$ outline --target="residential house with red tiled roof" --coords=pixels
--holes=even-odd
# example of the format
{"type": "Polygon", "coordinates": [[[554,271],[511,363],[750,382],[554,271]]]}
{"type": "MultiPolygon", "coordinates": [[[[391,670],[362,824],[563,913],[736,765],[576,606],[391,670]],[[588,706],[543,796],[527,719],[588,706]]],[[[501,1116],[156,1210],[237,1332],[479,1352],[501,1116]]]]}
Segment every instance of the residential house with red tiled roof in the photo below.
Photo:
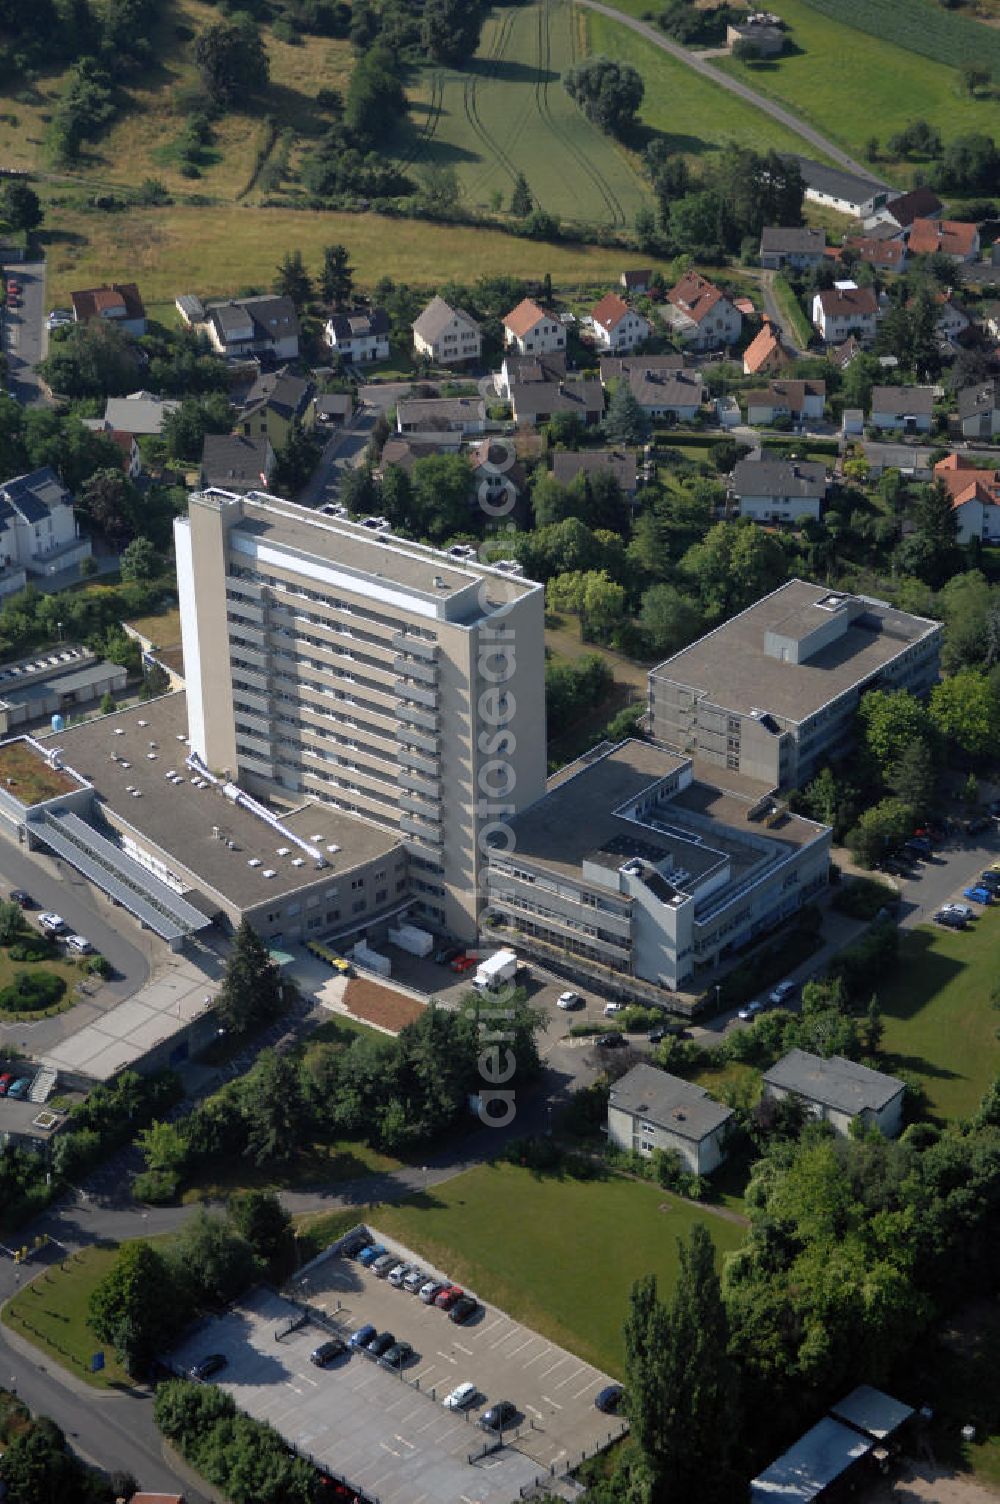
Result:
{"type": "Polygon", "coordinates": [[[548,354],[565,350],[567,340],[566,329],[557,316],[533,300],[526,298],[503,318],[505,346],[509,349],[514,348],[520,354],[548,354]]]}
{"type": "Polygon", "coordinates": [[[962,543],[977,539],[985,543],[1000,543],[1000,470],[980,469],[966,456],[954,453],[936,464],[934,468],[934,480],[944,486],[949,495],[958,520],[958,541],[962,543]]]}
{"type": "Polygon", "coordinates": [[[700,349],[731,345],[739,339],[742,328],[742,316],[731,299],[700,273],[689,271],[667,294],[663,317],[675,339],[700,349]]]}
{"type": "Polygon", "coordinates": [[[651,331],[651,324],[615,292],[609,292],[590,310],[596,345],[601,351],[613,353],[627,353],[649,338],[651,331]]]}
{"type": "Polygon", "coordinates": [[[907,255],[907,246],[903,240],[874,237],[848,237],[841,248],[834,251],[834,255],[840,260],[845,252],[850,252],[859,260],[883,272],[899,273],[904,269],[907,255]]]}
{"type": "Polygon", "coordinates": [[[870,230],[882,224],[899,231],[909,228],[916,218],[938,219],[943,211],[943,205],[932,189],[922,186],[891,199],[876,209],[864,221],[865,230],[870,230]]]}
{"type": "Polygon", "coordinates": [[[960,264],[975,260],[979,253],[980,239],[978,227],[974,223],[923,218],[915,218],[908,235],[908,247],[910,255],[943,254],[960,264]]]}
{"type": "Polygon", "coordinates": [[[134,335],[140,336],[146,333],[146,318],[144,306],[136,284],[113,284],[107,286],[71,292],[71,301],[74,320],[79,323],[87,323],[97,319],[102,319],[134,335]]]}
{"type": "Polygon", "coordinates": [[[746,348],[743,357],[743,369],[745,375],[754,375],[767,374],[780,370],[790,363],[791,357],[781,344],[780,331],[765,314],[763,319],[762,328],[746,348]]]}

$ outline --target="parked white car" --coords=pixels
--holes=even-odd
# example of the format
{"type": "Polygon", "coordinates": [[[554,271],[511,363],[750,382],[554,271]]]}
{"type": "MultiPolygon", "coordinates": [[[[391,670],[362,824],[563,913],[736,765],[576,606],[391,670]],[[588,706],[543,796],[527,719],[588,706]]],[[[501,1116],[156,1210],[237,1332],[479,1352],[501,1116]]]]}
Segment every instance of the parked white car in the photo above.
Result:
{"type": "Polygon", "coordinates": [[[55,912],[47,911],[38,914],[38,924],[50,934],[57,934],[66,928],[65,920],[55,912]]]}
{"type": "Polygon", "coordinates": [[[476,1386],[470,1382],[464,1382],[451,1391],[442,1402],[444,1407],[450,1410],[462,1410],[467,1408],[476,1400],[478,1393],[476,1386]]]}
{"type": "Polygon", "coordinates": [[[612,1017],[625,1010],[625,1004],[618,1002],[607,1002],[604,1008],[604,1017],[612,1017]]]}
{"type": "Polygon", "coordinates": [[[584,999],[580,994],[572,991],[566,991],[559,995],[557,1002],[557,1007],[562,1010],[567,1011],[572,1011],[584,1006],[584,999]]]}
{"type": "Polygon", "coordinates": [[[93,951],[93,947],[89,941],[82,935],[74,933],[67,936],[65,941],[67,948],[81,955],[89,954],[93,951]]]}

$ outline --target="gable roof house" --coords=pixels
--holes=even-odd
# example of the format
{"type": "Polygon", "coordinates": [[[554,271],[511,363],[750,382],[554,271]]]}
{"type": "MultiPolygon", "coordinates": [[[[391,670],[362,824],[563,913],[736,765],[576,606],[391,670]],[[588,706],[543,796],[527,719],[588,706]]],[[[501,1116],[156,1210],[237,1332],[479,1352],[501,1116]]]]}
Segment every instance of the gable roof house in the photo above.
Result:
{"type": "Polygon", "coordinates": [[[367,363],[389,358],[390,321],[384,308],[377,307],[370,309],[361,308],[332,314],[325,325],[324,336],[328,345],[350,363],[367,363]]]}
{"type": "Polygon", "coordinates": [[[892,239],[875,236],[845,238],[842,250],[851,250],[859,260],[884,272],[900,273],[906,266],[907,244],[903,239],[892,239]]]}
{"type": "Polygon", "coordinates": [[[299,320],[292,300],[286,296],[261,295],[212,303],[192,310],[190,316],[195,328],[203,328],[216,352],[231,358],[266,355],[281,360],[296,359],[299,353],[299,320]]]}
{"type": "Polygon", "coordinates": [[[933,417],[934,389],[930,387],[910,386],[877,386],[872,389],[869,422],[874,429],[900,429],[906,432],[930,432],[933,417]]]}
{"type": "Polygon", "coordinates": [[[135,434],[113,428],[106,418],[83,418],[83,426],[92,432],[104,434],[116,445],[120,452],[119,460],[122,470],[133,480],[137,480],[143,472],[143,460],[135,434]]]}
{"type": "Polygon", "coordinates": [[[276,465],[274,450],[266,435],[252,438],[240,434],[220,435],[208,434],[205,438],[200,470],[200,479],[202,488],[216,488],[239,493],[267,490],[276,465]]]}
{"type": "Polygon", "coordinates": [[[445,436],[403,436],[398,434],[391,434],[384,444],[379,463],[374,472],[377,479],[382,480],[389,466],[397,466],[410,475],[417,461],[438,454],[456,454],[461,450],[462,434],[456,433],[445,436]]]}
{"type": "Polygon", "coordinates": [[[623,493],[631,498],[637,490],[637,463],[635,454],[624,450],[556,450],[552,457],[552,475],[561,486],[568,486],[581,472],[589,476],[600,473],[609,473],[614,477],[623,493]]]}
{"type": "Polygon", "coordinates": [[[602,356],[599,367],[600,381],[606,389],[612,381],[628,380],[633,372],[638,371],[660,375],[674,374],[687,368],[684,354],[673,353],[664,355],[639,355],[620,357],[602,356]]]}
{"type": "Polygon", "coordinates": [[[801,156],[792,158],[799,166],[805,186],[805,197],[844,214],[863,219],[875,213],[890,197],[891,190],[875,180],[829,166],[801,156]]]}
{"type": "Polygon", "coordinates": [[[809,418],[822,419],[826,397],[826,383],[820,380],[772,380],[765,389],[749,391],[744,394],[747,406],[747,422],[751,424],[770,424],[777,418],[788,418],[800,423],[809,418]]]}
{"type": "Polygon", "coordinates": [[[660,372],[639,367],[631,368],[628,378],[629,387],[646,416],[655,419],[669,419],[675,422],[689,422],[696,417],[704,397],[704,389],[700,372],[694,371],[660,372]]]}
{"type": "Polygon", "coordinates": [[[143,303],[137,285],[133,283],[123,284],[113,283],[109,286],[71,292],[71,300],[74,322],[84,324],[100,318],[136,336],[140,336],[146,333],[146,317],[143,303]]]}
{"type": "Polygon", "coordinates": [[[825,235],[821,229],[807,226],[796,227],[766,226],[762,229],[760,247],[760,265],[767,269],[779,269],[786,265],[799,269],[810,269],[818,265],[823,259],[825,251],[825,235]]]}
{"type": "Polygon", "coordinates": [[[846,282],[814,294],[811,320],[825,342],[839,344],[852,335],[861,340],[871,339],[875,336],[879,311],[875,293],[869,288],[860,288],[854,283],[846,282]]]}
{"type": "Polygon", "coordinates": [[[960,389],[957,399],[958,418],[963,436],[969,438],[988,438],[1000,435],[1000,377],[960,389]]]}
{"type": "Polygon", "coordinates": [[[934,294],[934,300],[936,307],[935,332],[939,341],[945,346],[952,346],[971,325],[971,317],[964,307],[955,297],[952,289],[947,289],[934,294]]]}
{"type": "Polygon", "coordinates": [[[945,486],[958,519],[958,541],[964,543],[976,539],[985,543],[1000,543],[1000,468],[993,470],[980,468],[966,456],[954,453],[934,465],[934,480],[945,486]]]}
{"type": "Polygon", "coordinates": [[[805,516],[818,520],[828,484],[824,465],[817,462],[763,459],[743,459],[737,463],[731,475],[729,491],[738,515],[761,521],[790,522],[805,516]]]}
{"type": "Polygon", "coordinates": [[[711,1173],[724,1159],[724,1139],[735,1112],[714,1100],[705,1089],[643,1062],[636,1066],[611,1086],[608,1105],[608,1139],[617,1147],[651,1157],[656,1148],[677,1153],[688,1173],[699,1175],[711,1173]]]}
{"type": "Polygon", "coordinates": [[[499,395],[509,400],[511,388],[514,384],[525,385],[541,382],[558,382],[566,379],[567,367],[565,350],[536,355],[522,355],[509,348],[504,355],[500,371],[494,374],[494,384],[499,395]]]}
{"type": "Polygon", "coordinates": [[[479,360],[481,356],[482,340],[479,324],[464,310],[452,307],[439,296],[435,296],[424,308],[412,325],[414,351],[417,355],[424,356],[437,365],[452,365],[479,360]]]}
{"type": "Polygon", "coordinates": [[[239,412],[236,428],[246,437],[266,436],[276,452],[283,447],[296,420],[305,427],[311,427],[315,417],[313,402],[315,388],[312,382],[290,372],[286,366],[277,371],[262,373],[253,384],[239,412]]]}
{"type": "Polygon", "coordinates": [[[744,43],[754,49],[754,55],[761,58],[768,58],[780,55],[784,49],[786,38],[783,24],[777,16],[762,11],[748,15],[745,21],[730,22],[727,26],[726,45],[732,50],[738,43],[744,43]]]}
{"type": "Polygon", "coordinates": [[[0,597],[24,589],[29,576],[48,577],[73,567],[91,555],[91,541],[80,536],[73,510],[72,497],[51,467],[45,467],[0,483],[0,597]]]}
{"type": "Polygon", "coordinates": [[[937,254],[946,255],[959,264],[976,260],[980,247],[979,227],[972,223],[924,218],[915,218],[910,228],[908,239],[908,248],[910,256],[937,254]]]}
{"type": "Polygon", "coordinates": [[[764,1095],[779,1100],[791,1097],[804,1102],[812,1117],[830,1123],[836,1132],[846,1136],[853,1121],[857,1120],[866,1127],[876,1127],[887,1137],[895,1137],[902,1125],[902,1112],[905,1082],[837,1055],[826,1059],[796,1047],[763,1074],[764,1095]]]}
{"type": "Polygon", "coordinates": [[[486,413],[485,399],[478,397],[460,397],[456,398],[410,398],[397,404],[397,431],[401,434],[422,435],[425,439],[438,434],[480,435],[485,431],[486,413]]]}
{"type": "Polygon", "coordinates": [[[565,350],[567,341],[566,329],[556,315],[546,310],[532,299],[526,298],[504,317],[503,321],[505,346],[522,354],[547,354],[565,350]]]}
{"type": "Polygon", "coordinates": [[[608,292],[593,308],[590,315],[597,349],[615,352],[625,352],[633,350],[650,336],[651,326],[647,319],[633,309],[616,292],[608,292]]]}
{"type": "Polygon", "coordinates": [[[743,360],[743,370],[745,375],[759,375],[779,371],[791,362],[791,356],[782,346],[779,328],[772,323],[768,316],[764,314],[761,328],[744,351],[743,360]]]}
{"type": "Polygon", "coordinates": [[[604,390],[599,381],[587,380],[575,380],[555,383],[545,382],[512,385],[510,397],[514,420],[519,426],[541,426],[557,413],[576,415],[585,426],[594,426],[600,422],[604,413],[604,390]]]}
{"type": "Polygon", "coordinates": [[[884,225],[898,232],[907,230],[917,218],[938,219],[943,211],[943,204],[931,188],[923,186],[890,198],[871,213],[865,220],[865,230],[872,230],[884,225]]]}
{"type": "Polygon", "coordinates": [[[689,271],[667,293],[663,316],[673,336],[682,343],[702,349],[733,344],[739,339],[742,327],[742,316],[734,304],[719,288],[695,271],[689,271]]]}
{"type": "Polygon", "coordinates": [[[162,432],[164,419],[180,406],[179,399],[164,399],[143,390],[124,397],[111,397],[107,399],[104,414],[105,423],[113,430],[138,436],[156,436],[162,432]]]}

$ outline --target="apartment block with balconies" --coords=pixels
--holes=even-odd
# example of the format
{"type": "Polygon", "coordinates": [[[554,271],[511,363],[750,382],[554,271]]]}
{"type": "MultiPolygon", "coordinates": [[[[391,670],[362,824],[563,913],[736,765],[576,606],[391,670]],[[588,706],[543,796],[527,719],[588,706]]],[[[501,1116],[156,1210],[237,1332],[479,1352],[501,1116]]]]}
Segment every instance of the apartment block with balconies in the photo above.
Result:
{"type": "Polygon", "coordinates": [[[188,518],[177,521],[176,534],[192,746],[211,768],[223,770],[251,790],[312,798],[402,836],[411,855],[410,870],[420,874],[414,909],[423,923],[474,939],[480,902],[480,830],[496,818],[495,805],[521,810],[544,792],[543,590],[513,574],[393,537],[377,518],[358,524],[319,514],[270,496],[203,492],[192,497],[188,518]]]}

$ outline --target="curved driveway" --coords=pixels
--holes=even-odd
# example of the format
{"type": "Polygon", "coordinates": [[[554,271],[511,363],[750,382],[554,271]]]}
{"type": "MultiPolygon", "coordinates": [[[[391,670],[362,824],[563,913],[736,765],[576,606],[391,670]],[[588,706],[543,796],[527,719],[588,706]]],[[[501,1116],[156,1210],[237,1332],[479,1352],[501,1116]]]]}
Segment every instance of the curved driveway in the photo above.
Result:
{"type": "Polygon", "coordinates": [[[625,14],[600,0],[577,0],[580,4],[626,26],[660,49],[667,52],[715,84],[738,96],[793,131],[844,169],[872,181],[883,182],[872,171],[870,166],[859,163],[816,130],[779,104],[759,94],[742,82],[715,68],[701,56],[687,49],[667,36],[655,26],[625,14]]]}

